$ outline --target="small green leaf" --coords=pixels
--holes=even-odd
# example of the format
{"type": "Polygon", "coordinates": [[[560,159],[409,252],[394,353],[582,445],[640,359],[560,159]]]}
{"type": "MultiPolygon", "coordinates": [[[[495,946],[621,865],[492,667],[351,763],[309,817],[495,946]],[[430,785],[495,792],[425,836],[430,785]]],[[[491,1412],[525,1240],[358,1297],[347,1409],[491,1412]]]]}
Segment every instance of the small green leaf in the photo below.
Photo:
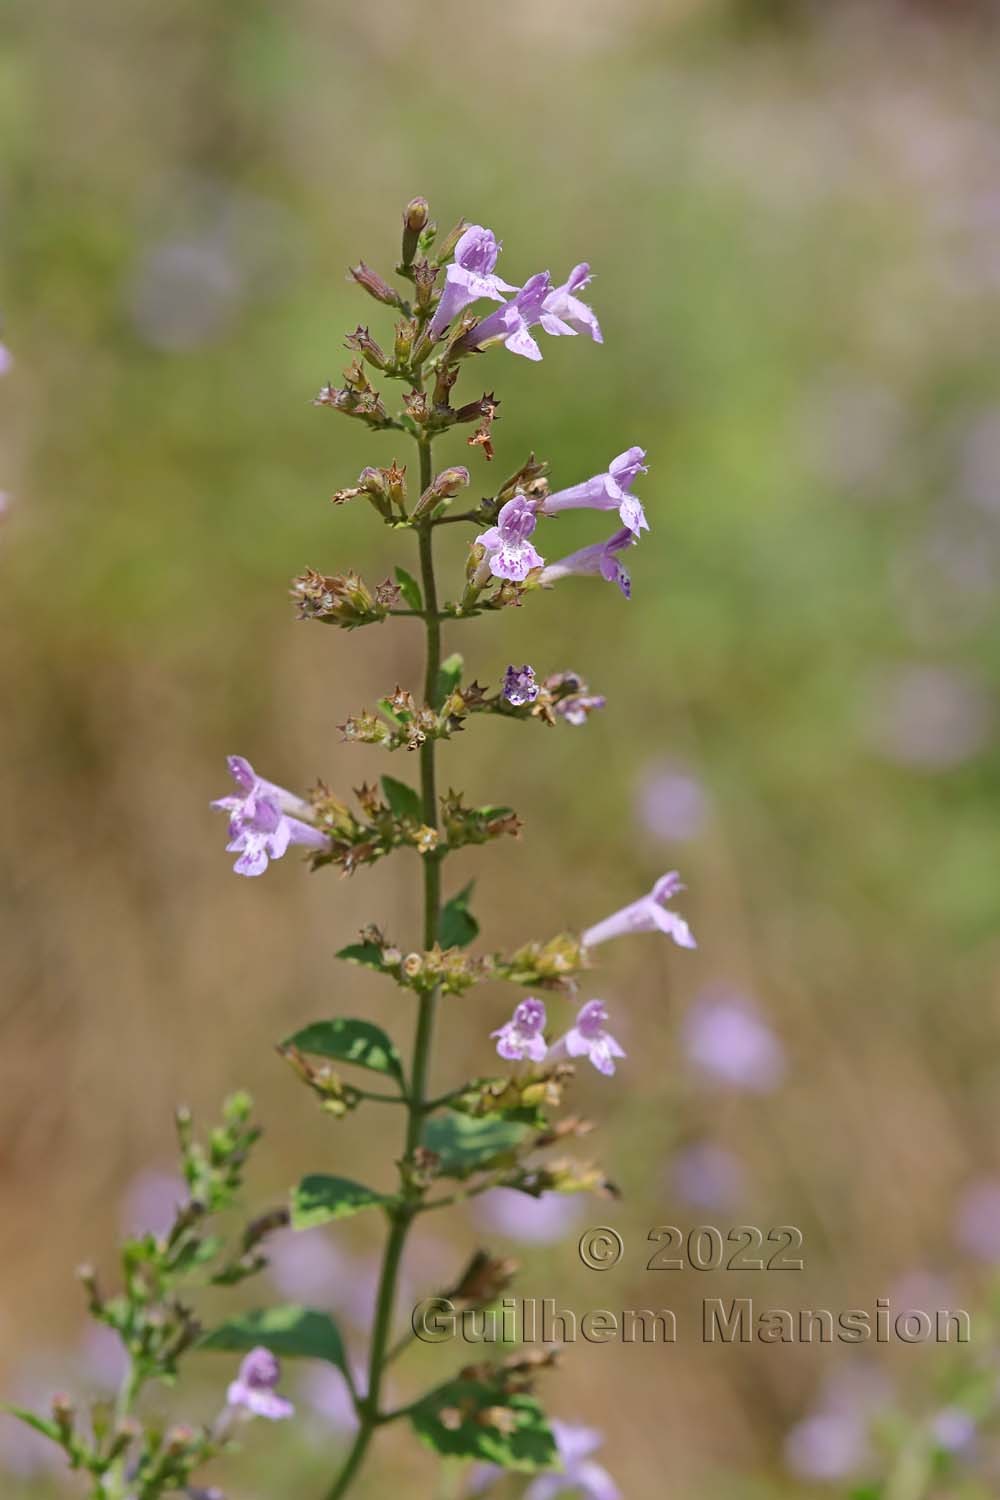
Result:
{"type": "Polygon", "coordinates": [[[201,1349],[222,1351],[247,1352],[259,1346],[266,1347],[279,1357],[320,1359],[337,1367],[346,1373],[347,1365],[343,1342],[337,1326],[326,1313],[298,1306],[286,1305],[248,1312],[229,1320],[203,1338],[198,1345],[201,1349]]]}
{"type": "Polygon", "coordinates": [[[410,608],[419,612],[423,612],[423,602],[420,587],[416,579],[403,568],[398,566],[395,569],[395,577],[405,601],[410,608]]]}
{"type": "Polygon", "coordinates": [[[55,1422],[41,1417],[29,1410],[0,1401],[0,1411],[9,1414],[60,1446],[62,1446],[60,1432],[55,1422]]]}
{"type": "Polygon", "coordinates": [[[520,1394],[508,1395],[498,1386],[485,1382],[457,1379],[437,1388],[411,1408],[409,1417],[417,1436],[437,1453],[447,1457],[481,1459],[512,1470],[531,1472],[552,1467],[558,1459],[556,1444],[541,1407],[533,1397],[520,1394]],[[511,1414],[512,1430],[508,1431],[485,1423],[481,1415],[486,1409],[504,1407],[511,1414]]]}
{"type": "Polygon", "coordinates": [[[440,1170],[443,1175],[461,1178],[486,1168],[511,1155],[529,1133],[529,1126],[493,1115],[480,1117],[448,1111],[426,1120],[422,1134],[422,1144],[441,1158],[440,1170]]]}
{"type": "Polygon", "coordinates": [[[371,1207],[384,1207],[394,1203],[393,1199],[352,1180],[323,1174],[313,1174],[304,1178],[292,1191],[291,1206],[292,1229],[301,1230],[350,1216],[371,1207]]]}
{"type": "Polygon", "coordinates": [[[391,810],[397,819],[410,819],[422,825],[424,821],[421,798],[414,788],[389,776],[382,776],[381,781],[382,789],[391,810]]]}
{"type": "Polygon", "coordinates": [[[335,956],[343,960],[381,971],[382,967],[382,960],[381,951],[378,946],[372,943],[358,943],[348,945],[337,952],[335,956]]]}
{"type": "MultiPolygon", "coordinates": [[[[351,1063],[379,1072],[392,1075],[402,1084],[403,1072],[401,1059],[392,1041],[380,1028],[364,1020],[337,1018],[313,1023],[288,1038],[284,1045],[293,1046],[303,1052],[351,1063]]],[[[375,945],[356,945],[364,949],[375,945]]],[[[345,956],[346,949],[339,956],[345,956]]]]}
{"type": "Polygon", "coordinates": [[[443,948],[468,946],[478,935],[480,929],[478,923],[469,910],[469,903],[475,882],[470,882],[465,888],[447,902],[441,912],[439,927],[439,940],[443,948]]]}
{"type": "Polygon", "coordinates": [[[437,701],[442,701],[448,697],[458,685],[460,681],[464,664],[464,659],[460,653],[453,653],[440,664],[437,680],[437,701]]]}

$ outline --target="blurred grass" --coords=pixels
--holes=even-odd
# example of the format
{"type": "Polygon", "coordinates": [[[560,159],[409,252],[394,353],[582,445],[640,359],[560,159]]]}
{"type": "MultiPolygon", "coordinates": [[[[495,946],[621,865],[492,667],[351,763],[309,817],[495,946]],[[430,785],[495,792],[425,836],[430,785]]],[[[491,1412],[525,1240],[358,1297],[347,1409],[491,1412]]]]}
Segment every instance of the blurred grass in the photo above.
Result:
{"type": "MultiPolygon", "coordinates": [[[[11,4],[9,49],[0,62],[4,336],[18,363],[0,390],[2,484],[14,497],[0,537],[0,677],[8,710],[0,754],[4,838],[2,983],[3,1363],[12,1378],[33,1346],[71,1345],[80,1327],[71,1264],[109,1251],[121,1187],[140,1166],[169,1156],[170,1109],[179,1096],[208,1112],[229,1086],[248,1083],[270,1125],[259,1190],[272,1195],[304,1167],[348,1157],[376,1177],[392,1143],[356,1120],[332,1133],[284,1077],[269,1044],[315,1013],[355,1006],[405,1032],[399,999],[328,961],[363,921],[377,918],[403,939],[414,916],[413,863],[340,883],[281,866],[262,883],[233,880],[207,802],[224,787],[224,753],[239,749],[278,781],[349,786],[381,769],[377,756],[340,745],[335,725],[386,687],[416,679],[420,640],[405,625],[346,637],[292,623],[285,581],[307,564],[383,575],[397,558],[363,509],[330,510],[326,498],[364,463],[407,454],[308,403],[340,366],[342,330],[378,315],[342,274],[358,255],[390,269],[400,205],[422,190],[442,224],[464,215],[497,229],[509,279],[590,259],[605,346],[547,340],[541,367],[491,354],[465,380],[501,395],[497,473],[538,450],[561,485],[589,475],[632,441],[648,446],[650,535],[633,555],[634,602],[583,580],[463,632],[461,645],[479,679],[494,682],[508,660],[581,670],[611,702],[584,731],[522,737],[488,724],[444,750],[444,775],[526,816],[525,841],[466,861],[490,943],[586,922],[681,864],[699,955],[668,955],[652,938],[611,951],[601,981],[633,1057],[613,1086],[585,1084],[626,1203],[608,1215],[641,1253],[646,1226],[680,1214],[663,1177],[671,1146],[700,1122],[741,1151],[754,1173],[749,1219],[801,1223],[809,1254],[802,1302],[870,1301],[909,1267],[951,1264],[950,1204],[968,1175],[996,1168],[998,987],[995,733],[943,770],[910,767],[879,754],[869,717],[885,705],[884,674],[911,663],[961,672],[996,709],[998,512],[962,493],[968,428],[997,405],[996,55],[972,22],[944,29],[930,12],[841,7],[785,27],[707,5],[440,7],[230,4],[11,4]],[[720,979],[752,989],[795,1059],[788,1085],[764,1102],[707,1096],[685,1074],[676,1023],[699,986],[720,979]],[[186,349],[155,345],[136,316],[158,247],[199,246],[223,281],[186,349]],[[636,826],[632,803],[643,767],[664,754],[692,765],[713,799],[709,829],[694,844],[665,848],[636,826]],[[975,575],[941,566],[944,544],[977,564],[975,575]]],[[[630,1495],[667,1473],[675,1494],[734,1493],[718,1470],[776,1472],[778,1445],[831,1351],[686,1346],[573,1352],[549,1404],[608,1429],[608,1463],[630,1495]]],[[[440,1076],[485,1066],[484,1038],[510,997],[487,991],[448,1014],[440,1076]]],[[[568,1245],[530,1255],[524,1290],[584,1304],[596,1291],[568,1245]]],[[[638,1253],[596,1289],[607,1307],[700,1296],[703,1288],[651,1289],[638,1253]]],[[[550,556],[589,540],[600,521],[574,514],[546,532],[550,556]]],[[[166,324],[190,321],[197,281],[168,297],[166,324]]],[[[458,589],[463,543],[448,536],[444,570],[458,589]]]]}

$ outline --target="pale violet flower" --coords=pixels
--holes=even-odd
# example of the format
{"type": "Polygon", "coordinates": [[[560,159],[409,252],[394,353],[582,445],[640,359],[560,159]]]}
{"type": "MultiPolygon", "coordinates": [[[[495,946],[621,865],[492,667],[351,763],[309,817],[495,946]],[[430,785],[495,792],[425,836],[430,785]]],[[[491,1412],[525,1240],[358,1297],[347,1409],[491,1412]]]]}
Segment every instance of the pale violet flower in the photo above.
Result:
{"type": "MultiPolygon", "coordinates": [[[[621,1500],[621,1492],[607,1471],[590,1457],[603,1442],[602,1435],[594,1429],[552,1418],[550,1427],[557,1446],[560,1468],[537,1476],[524,1492],[524,1500],[551,1500],[560,1495],[573,1495],[582,1500],[621,1500]]],[[[473,1467],[465,1493],[470,1499],[486,1494],[505,1472],[500,1466],[482,1462],[473,1467]]]]}
{"type": "Polygon", "coordinates": [[[860,1415],[852,1412],[824,1411],[803,1419],[791,1428],[784,1443],[784,1457],[786,1468],[799,1479],[830,1482],[844,1480],[856,1475],[864,1468],[871,1455],[866,1424],[860,1415]]]}
{"type": "Polygon", "coordinates": [[[547,1050],[544,1035],[546,1020],[546,1010],[543,1002],[534,998],[528,998],[517,1005],[512,1018],[499,1029],[491,1033],[491,1037],[498,1039],[496,1049],[499,1056],[508,1061],[528,1060],[539,1063],[545,1059],[547,1050]]]}
{"type": "Polygon", "coordinates": [[[616,1059],[624,1058],[626,1054],[617,1041],[605,1028],[609,1018],[605,1004],[597,998],[584,1003],[578,1014],[574,1026],[549,1049],[548,1058],[554,1060],[565,1057],[587,1057],[596,1069],[605,1076],[612,1076],[616,1070],[616,1059]]]}
{"type": "Polygon", "coordinates": [[[704,1072],[728,1085],[761,1093],[770,1091],[780,1083],[785,1067],[783,1050],[781,1044],[750,1003],[738,995],[721,992],[696,1001],[687,1014],[683,1028],[683,1043],[688,1060],[704,1072]]]}
{"type": "Polygon", "coordinates": [[[521,707],[533,702],[537,699],[539,692],[534,670],[530,665],[525,664],[519,668],[509,664],[505,674],[503,688],[503,696],[513,707],[521,707]]]}
{"type": "Polygon", "coordinates": [[[585,930],[582,936],[582,944],[588,948],[621,935],[652,931],[659,931],[672,938],[678,946],[694,949],[697,945],[686,922],[665,904],[684,888],[676,872],[669,872],[659,879],[648,894],[585,930]]]}
{"type": "Polygon", "coordinates": [[[14,361],[9,349],[4,344],[0,343],[0,377],[6,375],[13,367],[14,361]]]}
{"type": "Polygon", "coordinates": [[[457,315],[473,302],[485,298],[502,302],[504,294],[518,290],[493,274],[501,247],[491,230],[478,225],[470,225],[456,243],[453,261],[447,266],[445,286],[430,325],[431,336],[438,338],[457,315]]]}
{"type": "Polygon", "coordinates": [[[608,581],[616,583],[626,598],[631,596],[631,577],[619,560],[618,554],[637,541],[636,535],[629,527],[624,527],[604,542],[586,546],[543,568],[540,578],[541,585],[550,585],[565,577],[576,575],[597,575],[608,581]]]}
{"type": "Polygon", "coordinates": [[[500,1187],[491,1190],[473,1203],[472,1216],[478,1228],[522,1243],[541,1244],[557,1243],[579,1222],[585,1210],[581,1195],[568,1195],[555,1192],[542,1193],[539,1197],[530,1196],[515,1189],[500,1187]]]}
{"type": "Polygon", "coordinates": [[[138,1237],[149,1234],[159,1237],[165,1236],[173,1226],[180,1206],[187,1202],[189,1194],[185,1182],[179,1175],[164,1168],[148,1168],[140,1171],[128,1185],[123,1198],[120,1215],[120,1228],[122,1233],[130,1237],[138,1237]]]}
{"type": "Polygon", "coordinates": [[[987,1264],[1000,1264],[1000,1179],[984,1178],[970,1185],[964,1192],[959,1202],[955,1219],[955,1234],[957,1242],[966,1253],[987,1264]]]}
{"type": "Polygon", "coordinates": [[[479,535],[476,540],[487,550],[481,571],[504,580],[522,582],[534,568],[541,567],[544,561],[530,540],[537,523],[534,509],[523,495],[516,495],[501,508],[497,518],[497,524],[479,535]]]}
{"type": "Polygon", "coordinates": [[[573,268],[566,282],[550,291],[543,301],[540,322],[547,332],[559,334],[583,332],[588,333],[595,342],[603,344],[603,336],[596,316],[591,308],[575,295],[591,281],[588,263],[580,263],[573,268]],[[554,320],[560,327],[550,326],[547,320],[554,320]]]}
{"type": "MultiPolygon", "coordinates": [[[[469,349],[481,349],[492,343],[501,342],[512,352],[535,361],[542,360],[541,348],[530,332],[530,328],[543,321],[543,309],[545,300],[552,290],[549,272],[541,272],[531,277],[511,300],[485,318],[465,335],[460,346],[469,349]]],[[[547,331],[573,332],[567,325],[558,330],[554,326],[558,320],[547,317],[547,331]]]]}
{"type": "Polygon", "coordinates": [[[975,1419],[970,1413],[959,1407],[951,1406],[939,1410],[932,1418],[930,1424],[931,1435],[937,1446],[950,1453],[958,1453],[972,1446],[976,1438],[977,1430],[975,1419]]]}
{"type": "Polygon", "coordinates": [[[679,1148],[672,1159],[669,1176],[672,1191],[689,1205],[709,1210],[724,1211],[733,1208],[743,1196],[745,1185],[745,1175],[742,1164],[736,1156],[725,1148],[709,1141],[699,1141],[679,1148]]]}
{"type": "Polygon", "coordinates": [[[684,766],[667,761],[656,761],[646,768],[639,785],[635,801],[635,812],[638,823],[657,838],[673,841],[686,841],[696,838],[702,830],[709,812],[709,801],[704,785],[694,773],[684,766]]]}
{"type": "Polygon", "coordinates": [[[236,1380],[230,1384],[227,1394],[228,1407],[271,1420],[287,1419],[294,1415],[294,1408],[290,1402],[277,1394],[276,1388],[280,1377],[280,1362],[268,1348],[258,1347],[249,1352],[241,1364],[236,1380]]]}
{"type": "Polygon", "coordinates": [[[573,727],[585,724],[591,712],[605,707],[607,702],[605,695],[575,695],[560,700],[555,706],[555,713],[573,727]]]}
{"type": "Polygon", "coordinates": [[[646,455],[642,448],[634,446],[619,455],[611,461],[608,470],[576,485],[556,492],[546,497],[540,508],[545,515],[554,515],[568,509],[591,508],[602,510],[618,510],[622,525],[635,535],[649,527],[641,503],[631,492],[631,487],[638,475],[648,471],[643,461],[646,455]]]}
{"type": "Polygon", "coordinates": [[[282,858],[291,843],[317,849],[326,849],[329,839],[299,816],[311,812],[308,804],[290,792],[257,776],[249,762],[239,756],[229,756],[227,762],[229,770],[242,795],[233,795],[217,799],[211,805],[230,814],[228,851],[240,855],[234,865],[235,872],[245,876],[259,876],[265,871],[270,860],[282,858]]]}

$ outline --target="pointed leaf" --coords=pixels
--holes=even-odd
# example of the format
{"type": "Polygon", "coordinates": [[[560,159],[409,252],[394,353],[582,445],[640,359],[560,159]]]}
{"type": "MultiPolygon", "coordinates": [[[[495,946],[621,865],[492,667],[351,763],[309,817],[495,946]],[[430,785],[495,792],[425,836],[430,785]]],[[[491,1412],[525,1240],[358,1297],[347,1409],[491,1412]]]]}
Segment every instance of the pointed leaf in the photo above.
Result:
{"type": "Polygon", "coordinates": [[[440,664],[437,680],[437,701],[441,702],[448,697],[460,681],[464,664],[464,659],[460,653],[453,653],[440,664]]]}
{"type": "Polygon", "coordinates": [[[449,900],[442,909],[439,925],[439,940],[443,948],[454,947],[465,947],[477,937],[480,929],[478,923],[469,910],[469,903],[475,882],[470,882],[463,890],[449,900]]]}
{"type": "Polygon", "coordinates": [[[0,1411],[9,1414],[60,1446],[62,1446],[60,1432],[55,1422],[41,1417],[30,1410],[0,1401],[0,1411]]]}
{"type": "Polygon", "coordinates": [[[410,608],[419,612],[423,612],[423,602],[420,587],[416,579],[403,568],[398,566],[395,569],[395,577],[405,601],[410,608]]]}
{"type": "Polygon", "coordinates": [[[461,1178],[483,1169],[512,1154],[530,1133],[527,1125],[495,1116],[476,1117],[449,1111],[426,1120],[422,1133],[421,1143],[441,1158],[440,1170],[443,1175],[461,1178]]]}
{"type": "Polygon", "coordinates": [[[312,1023],[288,1038],[284,1045],[296,1047],[302,1052],[350,1063],[393,1076],[402,1084],[403,1072],[401,1058],[390,1038],[378,1027],[365,1020],[335,1018],[329,1020],[312,1023]]]}
{"type": "Polygon", "coordinates": [[[311,1174],[303,1179],[292,1191],[291,1206],[292,1229],[301,1230],[350,1216],[370,1207],[385,1207],[391,1205],[395,1200],[352,1180],[323,1174],[311,1174]]]}
{"type": "Polygon", "coordinates": [[[391,810],[395,817],[401,819],[411,819],[422,825],[424,821],[422,804],[420,796],[414,788],[389,776],[382,776],[381,781],[382,789],[391,810]]]}
{"type": "Polygon", "coordinates": [[[244,1313],[231,1319],[204,1337],[199,1344],[200,1349],[239,1352],[247,1352],[259,1346],[266,1347],[280,1357],[321,1359],[347,1373],[347,1364],[343,1342],[337,1326],[325,1312],[297,1306],[278,1306],[244,1313]]]}
{"type": "Polygon", "coordinates": [[[534,1398],[521,1394],[507,1395],[499,1385],[478,1381],[458,1379],[440,1386],[417,1403],[408,1414],[417,1436],[436,1452],[447,1457],[480,1459],[512,1470],[532,1472],[553,1467],[558,1457],[555,1441],[541,1407],[534,1398]],[[492,1425],[482,1414],[503,1407],[508,1414],[511,1430],[492,1425]]]}
{"type": "Polygon", "coordinates": [[[378,946],[372,943],[358,943],[348,945],[337,952],[335,956],[343,960],[381,971],[382,967],[382,960],[381,951],[378,946]]]}

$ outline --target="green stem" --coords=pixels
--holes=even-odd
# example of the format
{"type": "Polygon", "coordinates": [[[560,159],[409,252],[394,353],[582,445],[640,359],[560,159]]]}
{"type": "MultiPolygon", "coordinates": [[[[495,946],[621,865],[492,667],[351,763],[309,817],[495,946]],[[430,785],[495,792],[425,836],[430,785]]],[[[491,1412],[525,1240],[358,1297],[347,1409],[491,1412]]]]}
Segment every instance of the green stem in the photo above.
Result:
{"type": "MultiPolygon", "coordinates": [[[[344,1465],[326,1500],[339,1500],[346,1494],[364,1460],[377,1427],[386,1419],[379,1409],[382,1379],[388,1360],[388,1350],[400,1263],[409,1229],[418,1207],[413,1198],[392,1209],[380,1278],[369,1361],[367,1394],[358,1404],[360,1426],[344,1465]]],[[[419,1141],[424,1116],[438,991],[434,990],[420,997],[410,1077],[405,1100],[407,1112],[404,1159],[410,1160],[419,1141]]],[[[419,552],[426,635],[425,703],[438,707],[438,679],[441,655],[441,630],[433,561],[432,528],[428,521],[418,529],[419,552]]],[[[437,940],[440,910],[442,854],[434,850],[423,857],[424,909],[424,945],[429,949],[437,940]]],[[[428,738],[420,748],[421,797],[424,821],[430,828],[437,828],[435,742],[428,738]]],[[[422,494],[431,482],[431,441],[419,438],[420,488],[422,494]]]]}

